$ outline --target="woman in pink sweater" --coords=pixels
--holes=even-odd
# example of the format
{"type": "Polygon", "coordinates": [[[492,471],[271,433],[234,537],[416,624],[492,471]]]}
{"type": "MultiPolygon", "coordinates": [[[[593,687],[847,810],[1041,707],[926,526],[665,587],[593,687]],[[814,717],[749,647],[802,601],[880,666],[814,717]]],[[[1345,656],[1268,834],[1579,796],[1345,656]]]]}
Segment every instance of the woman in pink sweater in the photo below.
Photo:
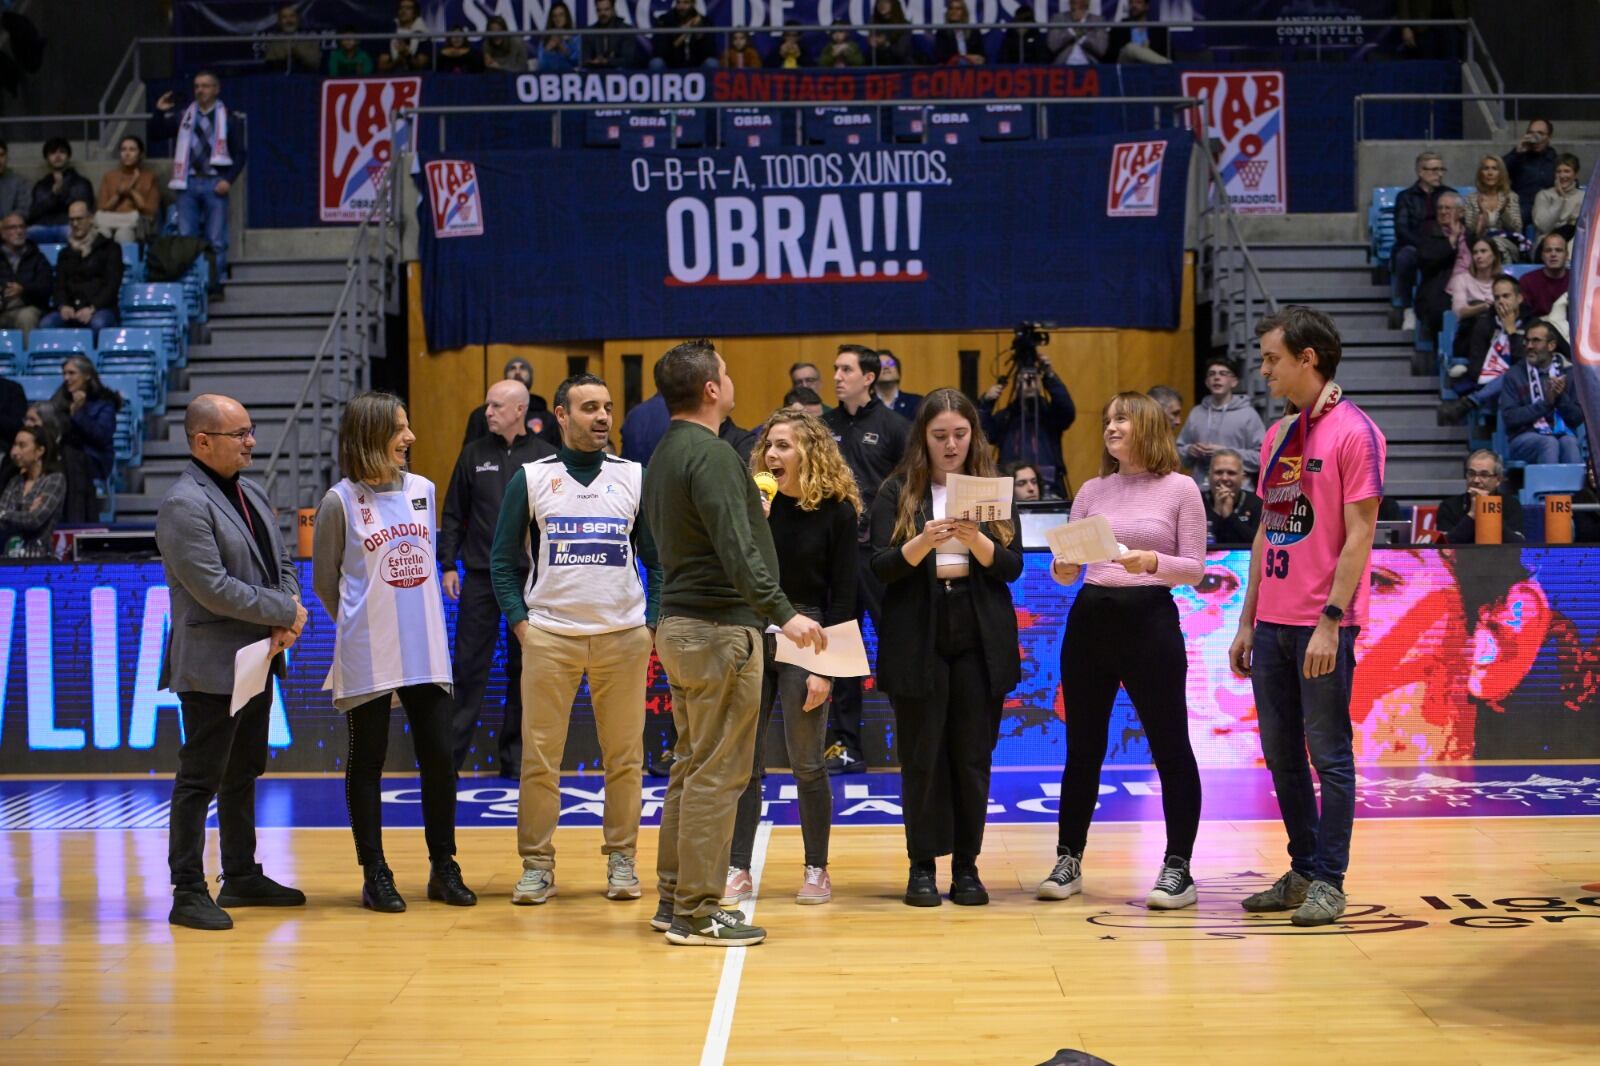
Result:
{"type": "MultiPolygon", "coordinates": [[[[1171,587],[1198,582],[1203,576],[1207,518],[1198,485],[1182,473],[1165,413],[1156,402],[1141,394],[1124,391],[1104,408],[1101,476],[1083,484],[1073,502],[1072,521],[1105,515],[1124,553],[1116,561],[1091,564],[1069,614],[1060,656],[1068,747],[1061,785],[1057,859],[1051,874],[1037,887],[1040,899],[1065,900],[1082,890],[1081,862],[1098,793],[1112,707],[1119,688],[1125,687],[1143,726],[1161,782],[1167,839],[1164,863],[1146,902],[1151,909],[1174,909],[1192,905],[1197,897],[1189,866],[1199,821],[1201,784],[1188,733],[1186,691],[1187,657],[1171,587]]],[[[1078,581],[1080,566],[1055,561],[1051,575],[1064,586],[1078,581]]]]}

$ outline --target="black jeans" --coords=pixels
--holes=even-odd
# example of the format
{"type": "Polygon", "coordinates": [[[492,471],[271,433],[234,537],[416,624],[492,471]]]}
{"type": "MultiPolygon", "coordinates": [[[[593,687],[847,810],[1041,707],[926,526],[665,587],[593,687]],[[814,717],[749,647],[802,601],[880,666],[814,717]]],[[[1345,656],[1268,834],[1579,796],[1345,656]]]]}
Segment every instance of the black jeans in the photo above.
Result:
{"type": "MultiPolygon", "coordinates": [[[[415,755],[420,772],[424,831],[431,862],[443,862],[455,855],[456,775],[451,760],[449,729],[453,707],[450,695],[438,684],[427,684],[398,688],[397,693],[408,717],[415,755]]],[[[364,866],[384,861],[382,841],[381,786],[390,732],[390,694],[386,693],[348,711],[349,749],[345,779],[347,808],[354,836],[358,863],[364,866]]]]}
{"type": "Polygon", "coordinates": [[[266,768],[272,678],[267,689],[233,716],[229,714],[230,696],[195,692],[179,693],[184,734],[169,813],[169,863],[173,885],[191,889],[205,885],[204,856],[207,815],[212,798],[217,798],[223,876],[236,877],[261,872],[255,861],[255,783],[266,768]]]}
{"type": "Polygon", "coordinates": [[[458,607],[454,664],[454,684],[456,700],[453,727],[453,767],[459,771],[464,764],[475,737],[485,689],[497,644],[505,645],[507,684],[497,748],[500,769],[518,776],[521,764],[521,647],[504,626],[489,571],[465,570],[458,607]]]}
{"type": "Polygon", "coordinates": [[[1106,756],[1111,712],[1119,687],[1126,689],[1143,726],[1161,784],[1167,839],[1165,854],[1190,859],[1198,829],[1201,804],[1201,781],[1188,734],[1186,694],[1187,657],[1175,603],[1167,587],[1113,588],[1084,585],[1071,608],[1061,650],[1061,672],[1068,750],[1062,776],[1057,851],[1083,852],[1098,795],[1101,771],[1106,756]]]}
{"type": "Polygon", "coordinates": [[[911,696],[890,693],[896,723],[908,857],[915,864],[953,853],[957,865],[972,865],[981,851],[988,803],[993,748],[998,736],[1004,697],[992,696],[978,632],[978,622],[965,578],[947,587],[940,582],[939,601],[932,623],[936,628],[935,654],[927,666],[931,687],[927,695],[911,696]]]}
{"type": "MultiPolygon", "coordinates": [[[[835,679],[831,696],[831,740],[842,745],[854,756],[860,758],[863,754],[861,737],[862,719],[863,679],[857,677],[835,679]]],[[[862,622],[870,615],[875,628],[879,625],[884,588],[882,584],[869,568],[873,551],[871,544],[858,545],[859,557],[857,588],[857,619],[862,622]]]]}
{"type": "Polygon", "coordinates": [[[771,721],[775,702],[781,704],[785,744],[789,765],[796,780],[805,862],[806,866],[823,867],[827,866],[832,809],[832,792],[824,761],[827,714],[826,706],[804,711],[809,673],[805,668],[775,661],[776,639],[772,634],[765,635],[765,654],[761,704],[756,733],[754,763],[750,780],[739,800],[729,864],[748,871],[752,862],[753,844],[762,808],[762,779],[767,731],[771,721]]]}

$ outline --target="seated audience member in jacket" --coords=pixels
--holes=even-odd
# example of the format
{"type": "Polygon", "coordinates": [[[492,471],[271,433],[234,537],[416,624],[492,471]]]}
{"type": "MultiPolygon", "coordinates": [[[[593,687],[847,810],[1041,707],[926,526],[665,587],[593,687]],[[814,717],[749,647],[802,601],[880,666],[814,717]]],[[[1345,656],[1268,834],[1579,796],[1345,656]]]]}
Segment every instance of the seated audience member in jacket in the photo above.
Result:
{"type": "Polygon", "coordinates": [[[1500,497],[1502,505],[1502,543],[1522,542],[1523,512],[1515,488],[1504,482],[1504,463],[1496,453],[1486,448],[1471,452],[1464,465],[1466,491],[1461,494],[1443,499],[1438,505],[1437,528],[1444,533],[1449,544],[1476,544],[1476,525],[1473,502],[1476,497],[1493,495],[1500,497]]]}
{"type": "Polygon", "coordinates": [[[1201,492],[1206,511],[1208,536],[1211,543],[1219,545],[1251,545],[1262,517],[1262,501],[1245,487],[1243,455],[1231,448],[1220,448],[1211,453],[1207,487],[1201,492]]]}
{"type": "Polygon", "coordinates": [[[28,237],[42,243],[64,243],[68,238],[68,207],[75,201],[93,202],[94,187],[71,166],[72,148],[66,138],[54,137],[43,144],[43,154],[49,172],[34,184],[27,219],[29,226],[28,237]]]}
{"type": "Polygon", "coordinates": [[[104,480],[111,478],[114,462],[114,445],[117,413],[123,403],[123,396],[103,384],[93,363],[83,355],[73,354],[62,363],[63,383],[52,397],[51,404],[65,423],[63,445],[80,449],[88,459],[93,477],[104,480]]]}
{"type": "Polygon", "coordinates": [[[38,327],[49,306],[54,290],[54,276],[52,267],[34,242],[26,238],[26,223],[22,215],[12,214],[0,219],[0,329],[16,329],[27,333],[38,327]]]}
{"type": "Polygon", "coordinates": [[[97,331],[117,325],[119,296],[123,270],[121,247],[95,231],[89,202],[79,200],[69,207],[70,235],[56,262],[54,294],[57,308],[40,321],[41,328],[85,327],[97,331]]]}
{"type": "Polygon", "coordinates": [[[1531,464],[1578,463],[1582,461],[1577,433],[1582,431],[1584,412],[1578,402],[1572,383],[1557,359],[1555,331],[1543,320],[1528,325],[1524,344],[1525,358],[1507,370],[1500,400],[1500,409],[1508,436],[1510,458],[1531,464]]]}

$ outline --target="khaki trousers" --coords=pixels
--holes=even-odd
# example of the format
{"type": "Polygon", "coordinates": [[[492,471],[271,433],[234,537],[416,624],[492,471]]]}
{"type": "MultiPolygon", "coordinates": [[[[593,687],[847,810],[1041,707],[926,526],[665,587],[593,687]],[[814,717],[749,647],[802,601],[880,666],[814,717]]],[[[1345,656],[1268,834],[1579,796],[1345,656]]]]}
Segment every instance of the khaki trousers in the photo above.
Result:
{"type": "Polygon", "coordinates": [[[658,859],[658,893],[661,901],[671,901],[677,916],[703,917],[720,909],[738,800],[750,779],[763,673],[762,633],[754,627],[718,624],[675,615],[661,620],[655,644],[670,683],[673,717],[678,739],[662,813],[658,859]]]}
{"type": "Polygon", "coordinates": [[[569,636],[528,625],[522,643],[522,759],[519,794],[518,849],[526,869],[554,869],[553,840],[560,812],[559,778],[574,696],[587,672],[604,772],[603,854],[635,855],[641,811],[642,737],[651,635],[645,625],[597,636],[569,636]]]}

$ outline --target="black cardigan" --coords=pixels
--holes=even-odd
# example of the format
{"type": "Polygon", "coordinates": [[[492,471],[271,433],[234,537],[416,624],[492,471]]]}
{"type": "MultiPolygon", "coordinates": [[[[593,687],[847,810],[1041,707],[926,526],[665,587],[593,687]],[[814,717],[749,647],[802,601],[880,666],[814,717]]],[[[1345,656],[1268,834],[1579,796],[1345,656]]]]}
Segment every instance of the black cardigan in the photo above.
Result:
{"type": "MultiPolygon", "coordinates": [[[[939,592],[936,574],[936,553],[932,552],[916,567],[908,563],[892,535],[904,482],[894,477],[883,484],[871,508],[872,571],[885,585],[881,614],[876,687],[891,695],[924,696],[930,693],[932,677],[926,665],[935,655],[934,623],[939,592]]],[[[1021,677],[1017,622],[1009,584],[1021,575],[1023,567],[1020,533],[1010,546],[1001,545],[985,530],[995,546],[992,565],[983,567],[973,558],[969,583],[978,621],[978,630],[992,697],[1004,697],[1016,687],[1021,677]]],[[[915,521],[919,533],[932,515],[931,491],[925,494],[915,521]]]]}

